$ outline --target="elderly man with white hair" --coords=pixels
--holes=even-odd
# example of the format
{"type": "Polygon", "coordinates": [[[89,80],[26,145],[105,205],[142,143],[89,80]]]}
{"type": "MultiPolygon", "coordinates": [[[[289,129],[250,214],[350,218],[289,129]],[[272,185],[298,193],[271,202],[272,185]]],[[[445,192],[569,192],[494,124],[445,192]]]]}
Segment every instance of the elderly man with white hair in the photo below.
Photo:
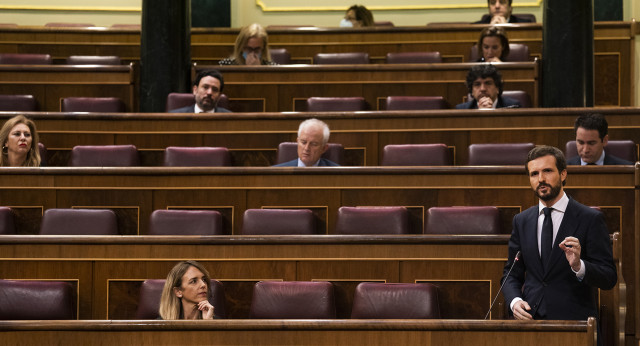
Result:
{"type": "Polygon", "coordinates": [[[276,165],[276,167],[313,167],[340,166],[336,163],[320,156],[328,149],[328,143],[330,132],[328,125],[322,121],[314,118],[303,121],[300,125],[298,130],[297,147],[298,157],[294,160],[276,165]]]}

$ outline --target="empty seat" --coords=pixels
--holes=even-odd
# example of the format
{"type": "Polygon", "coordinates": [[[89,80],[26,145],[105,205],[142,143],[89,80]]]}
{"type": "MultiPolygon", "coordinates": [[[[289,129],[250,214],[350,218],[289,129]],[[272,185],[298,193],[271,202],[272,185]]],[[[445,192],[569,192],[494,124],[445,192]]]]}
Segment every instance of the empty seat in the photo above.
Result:
{"type": "Polygon", "coordinates": [[[50,22],[43,25],[46,27],[92,27],[96,26],[94,24],[86,23],[79,23],[59,22],[50,22]]]}
{"type": "Polygon", "coordinates": [[[117,219],[115,214],[112,210],[104,209],[47,209],[43,216],[40,232],[41,235],[118,235],[117,219]]]}
{"type": "Polygon", "coordinates": [[[315,223],[315,219],[312,211],[308,209],[247,209],[243,217],[242,234],[249,235],[289,235],[293,234],[306,235],[316,234],[315,223]]]}
{"type": "MultiPolygon", "coordinates": [[[[140,291],[135,318],[138,319],[157,319],[159,316],[159,309],[162,292],[165,283],[165,279],[148,279],[143,282],[140,291]]],[[[210,282],[211,296],[209,297],[209,301],[214,307],[214,315],[219,318],[226,318],[225,297],[223,284],[217,280],[211,279],[210,282]]]]}
{"type": "Polygon", "coordinates": [[[351,111],[363,111],[368,109],[367,103],[363,97],[309,97],[306,103],[308,112],[321,112],[344,111],[344,112],[351,111]]]}
{"type": "Polygon", "coordinates": [[[252,299],[250,310],[250,318],[259,319],[332,319],[336,318],[335,302],[333,285],[329,282],[289,281],[262,281],[255,284],[252,299]]]}
{"type": "Polygon", "coordinates": [[[442,63],[442,58],[440,52],[391,52],[386,54],[386,64],[408,64],[431,63],[442,63]]]}
{"type": "Polygon", "coordinates": [[[404,144],[402,145],[386,145],[383,150],[382,166],[433,166],[450,165],[452,164],[448,149],[445,144],[404,144]]]}
{"type": "Polygon", "coordinates": [[[314,56],[313,61],[314,64],[369,64],[370,62],[369,53],[357,52],[355,53],[318,53],[314,56]]]}
{"type": "MultiPolygon", "coordinates": [[[[509,46],[509,54],[505,58],[503,62],[512,62],[529,61],[530,59],[528,46],[524,44],[510,43],[509,46]]],[[[480,59],[481,55],[478,51],[477,45],[475,45],[470,48],[469,61],[474,62],[480,59]]]]}
{"type": "Polygon", "coordinates": [[[0,111],[8,111],[27,112],[38,111],[38,105],[36,100],[33,95],[0,95],[0,111]]]}
{"type": "Polygon", "coordinates": [[[16,232],[13,213],[11,208],[5,207],[0,207],[0,235],[7,234],[15,234],[16,232]]]}
{"type": "Polygon", "coordinates": [[[70,165],[74,167],[116,167],[139,166],[139,159],[137,149],[134,145],[105,145],[103,146],[76,146],[72,148],[71,155],[70,165]]]}
{"type": "MultiPolygon", "coordinates": [[[[298,157],[297,150],[297,142],[283,142],[279,144],[277,152],[277,164],[287,162],[295,159],[298,157]]],[[[328,143],[329,147],[321,157],[327,159],[336,163],[342,166],[344,159],[344,148],[342,144],[336,143],[328,143]]]]}
{"type": "Polygon", "coordinates": [[[386,110],[419,110],[442,109],[448,109],[449,106],[442,96],[388,96],[386,99],[386,110]]]}
{"type": "Polygon", "coordinates": [[[43,143],[39,142],[38,144],[38,148],[41,160],[40,166],[43,167],[47,167],[48,165],[48,153],[47,149],[43,143]]]}
{"type": "Polygon", "coordinates": [[[218,211],[212,210],[156,210],[150,215],[149,232],[150,235],[220,235],[224,234],[223,229],[223,220],[222,216],[218,211]]]}
{"type": "Polygon", "coordinates": [[[114,113],[125,112],[125,105],[121,99],[114,97],[69,97],[61,99],[61,112],[99,112],[114,113]]]}
{"type": "Polygon", "coordinates": [[[425,230],[425,234],[501,234],[498,208],[491,206],[461,206],[457,207],[432,207],[428,209],[425,230]]]}
{"type": "Polygon", "coordinates": [[[530,96],[524,91],[520,90],[508,90],[510,91],[505,90],[502,94],[503,97],[507,97],[515,100],[519,103],[521,108],[531,108],[532,104],[530,96]]]}
{"type": "Polygon", "coordinates": [[[336,225],[336,234],[409,234],[409,223],[408,212],[405,207],[341,207],[338,211],[336,225]]]}
{"type": "Polygon", "coordinates": [[[440,313],[438,300],[437,287],[428,283],[385,283],[363,282],[357,285],[354,296],[351,318],[354,319],[440,319],[440,313]]]}
{"type": "Polygon", "coordinates": [[[389,21],[375,21],[374,24],[375,27],[393,27],[395,26],[393,22],[389,21]]]}
{"type": "MultiPolygon", "coordinates": [[[[193,93],[170,93],[167,97],[166,110],[167,112],[171,110],[180,108],[188,106],[195,104],[195,98],[193,93]]],[[[221,94],[218,101],[218,107],[229,108],[227,95],[221,94]]]]}
{"type": "MultiPolygon", "coordinates": [[[[633,141],[629,140],[609,140],[607,144],[604,149],[606,153],[617,157],[621,159],[629,161],[634,162],[638,161],[637,146],[633,141]]],[[[577,148],[575,140],[566,142],[565,155],[567,159],[571,158],[578,155],[577,148]]]]}
{"type": "Polygon", "coordinates": [[[26,65],[47,65],[52,64],[52,57],[48,54],[26,54],[2,53],[0,56],[0,64],[26,65]]]}
{"type": "Polygon", "coordinates": [[[76,294],[72,285],[66,282],[47,281],[15,280],[4,280],[0,279],[0,320],[67,320],[76,318],[76,294]]]}
{"type": "Polygon", "coordinates": [[[120,65],[121,63],[120,57],[116,56],[93,56],[75,55],[73,56],[69,56],[66,60],[66,65],[120,65]]]}
{"type": "Polygon", "coordinates": [[[113,24],[112,23],[111,28],[121,29],[138,30],[142,29],[141,28],[141,24],[124,24],[120,23],[118,24],[113,24]]]}
{"type": "Polygon", "coordinates": [[[166,147],[164,154],[164,166],[183,167],[210,167],[231,166],[231,157],[228,149],[223,147],[166,147]]]}
{"type": "Polygon", "coordinates": [[[497,144],[473,144],[469,146],[469,165],[524,165],[530,150],[536,146],[532,143],[499,143],[497,144]]]}
{"type": "Polygon", "coordinates": [[[276,63],[280,65],[286,65],[291,63],[291,56],[289,52],[286,48],[270,48],[270,50],[271,60],[276,63]]]}

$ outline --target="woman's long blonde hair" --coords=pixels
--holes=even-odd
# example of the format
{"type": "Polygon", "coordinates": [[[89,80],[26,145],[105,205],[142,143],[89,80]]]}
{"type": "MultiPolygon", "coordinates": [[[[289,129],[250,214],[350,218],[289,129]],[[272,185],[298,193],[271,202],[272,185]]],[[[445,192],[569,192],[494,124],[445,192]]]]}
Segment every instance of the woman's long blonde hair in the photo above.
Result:
{"type": "MultiPolygon", "coordinates": [[[[184,313],[182,310],[182,304],[181,299],[176,296],[174,292],[174,288],[181,288],[182,284],[182,278],[190,267],[194,267],[201,271],[204,275],[207,288],[207,296],[211,296],[210,277],[208,272],[200,263],[190,260],[181,262],[180,262],[173,267],[169,273],[166,279],[161,296],[159,311],[160,316],[165,320],[175,320],[184,318],[184,313]]],[[[202,312],[198,311],[198,319],[202,319],[202,312]]]]}
{"type": "Polygon", "coordinates": [[[243,52],[244,48],[247,44],[250,38],[254,37],[261,38],[263,42],[263,48],[261,56],[261,61],[270,61],[271,59],[268,42],[268,36],[266,31],[259,23],[254,23],[249,25],[242,28],[241,29],[235,43],[233,58],[234,58],[237,64],[245,66],[246,62],[243,56],[243,52]]]}
{"type": "Polygon", "coordinates": [[[2,153],[0,156],[0,167],[9,166],[8,152],[5,146],[11,131],[17,124],[24,124],[29,127],[32,139],[31,143],[31,147],[22,165],[24,167],[40,167],[41,159],[38,146],[39,138],[36,127],[34,122],[23,115],[18,115],[7,120],[0,131],[0,143],[2,146],[2,153]]]}

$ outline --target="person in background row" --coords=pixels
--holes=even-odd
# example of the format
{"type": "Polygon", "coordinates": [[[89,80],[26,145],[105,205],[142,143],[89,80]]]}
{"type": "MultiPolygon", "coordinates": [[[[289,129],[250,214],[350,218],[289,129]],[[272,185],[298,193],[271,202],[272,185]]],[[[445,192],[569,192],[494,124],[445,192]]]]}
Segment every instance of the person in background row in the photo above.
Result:
{"type": "Polygon", "coordinates": [[[0,131],[0,143],[2,143],[2,152],[0,156],[0,167],[39,167],[41,163],[41,159],[38,146],[39,139],[36,127],[34,122],[23,115],[18,115],[7,120],[0,131]]]}
{"type": "Polygon", "coordinates": [[[169,113],[230,113],[231,111],[225,108],[217,106],[224,87],[224,80],[221,74],[216,70],[202,70],[196,76],[193,86],[193,92],[195,99],[195,104],[177,109],[170,110],[169,113]]]}
{"type": "Polygon", "coordinates": [[[340,23],[340,27],[352,27],[356,28],[363,27],[374,27],[374,21],[372,13],[365,6],[359,5],[352,5],[346,12],[345,16],[340,23]]]}
{"type": "Polygon", "coordinates": [[[189,319],[214,319],[214,307],[209,301],[211,293],[209,273],[201,264],[195,261],[184,261],[177,264],[172,268],[167,277],[162,291],[159,312],[160,318],[164,320],[189,319]]]}
{"type": "Polygon", "coordinates": [[[512,0],[487,0],[489,15],[485,16],[479,21],[475,22],[475,24],[492,24],[515,23],[524,23],[531,22],[529,19],[512,15],[512,0]]]}
{"type": "Polygon", "coordinates": [[[279,167],[302,167],[325,166],[339,166],[338,164],[327,159],[321,158],[322,154],[329,148],[328,143],[330,132],[328,125],[318,119],[312,118],[302,122],[299,126],[297,142],[297,148],[298,158],[274,166],[279,167]]]}
{"type": "Polygon", "coordinates": [[[500,73],[495,66],[488,64],[478,64],[471,68],[466,78],[466,85],[472,97],[470,101],[456,105],[456,109],[480,109],[511,108],[519,108],[521,105],[515,100],[501,96],[503,91],[503,81],[500,73]]]}
{"type": "Polygon", "coordinates": [[[632,165],[633,163],[609,154],[604,150],[608,142],[608,124],[604,116],[600,114],[586,114],[578,117],[574,123],[574,127],[576,135],[576,145],[578,156],[570,158],[567,162],[568,165],[632,165]]]}
{"type": "Polygon", "coordinates": [[[235,43],[234,52],[232,56],[219,62],[220,65],[277,65],[276,63],[272,62],[268,44],[268,38],[266,30],[259,24],[256,23],[243,27],[240,31],[235,43]]]}
{"type": "Polygon", "coordinates": [[[509,53],[509,41],[505,30],[499,27],[492,26],[484,28],[481,32],[477,45],[478,51],[480,57],[477,61],[484,62],[504,62],[509,53]]]}

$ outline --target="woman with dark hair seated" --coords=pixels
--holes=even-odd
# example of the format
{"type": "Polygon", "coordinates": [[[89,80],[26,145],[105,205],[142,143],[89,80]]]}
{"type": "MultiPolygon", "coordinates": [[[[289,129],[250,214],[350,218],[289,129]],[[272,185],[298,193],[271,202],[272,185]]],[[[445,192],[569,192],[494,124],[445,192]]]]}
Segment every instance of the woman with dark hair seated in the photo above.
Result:
{"type": "Polygon", "coordinates": [[[483,62],[503,62],[509,53],[509,41],[505,30],[499,27],[491,26],[483,29],[477,44],[478,52],[480,57],[478,61],[483,62]]]}
{"type": "Polygon", "coordinates": [[[374,21],[372,13],[365,6],[359,5],[354,5],[346,10],[345,16],[342,20],[340,24],[341,27],[353,27],[357,28],[362,27],[374,27],[374,21]]]}
{"type": "Polygon", "coordinates": [[[0,143],[2,143],[2,153],[0,156],[0,167],[5,167],[9,166],[18,167],[40,167],[41,161],[38,145],[39,139],[35,124],[34,122],[23,115],[18,115],[8,120],[7,120],[0,131],[0,143]]]}
{"type": "Polygon", "coordinates": [[[188,319],[214,319],[214,308],[209,301],[209,297],[211,293],[209,274],[207,270],[199,263],[195,261],[184,261],[175,265],[168,274],[162,293],[159,310],[160,317],[165,320],[188,319]]]}

